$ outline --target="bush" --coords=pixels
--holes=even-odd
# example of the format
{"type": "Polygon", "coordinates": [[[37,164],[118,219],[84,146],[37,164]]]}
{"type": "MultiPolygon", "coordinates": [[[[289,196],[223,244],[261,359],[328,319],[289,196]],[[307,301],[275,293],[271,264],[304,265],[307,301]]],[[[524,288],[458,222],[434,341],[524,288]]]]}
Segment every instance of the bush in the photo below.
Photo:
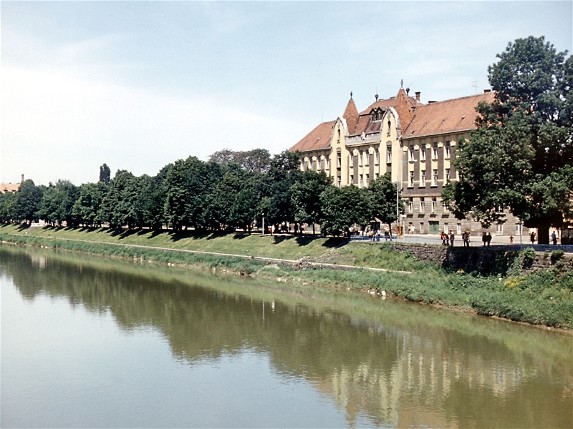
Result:
{"type": "Polygon", "coordinates": [[[565,253],[561,250],[555,250],[551,252],[550,260],[552,265],[556,264],[559,260],[561,260],[564,254],[565,253]]]}

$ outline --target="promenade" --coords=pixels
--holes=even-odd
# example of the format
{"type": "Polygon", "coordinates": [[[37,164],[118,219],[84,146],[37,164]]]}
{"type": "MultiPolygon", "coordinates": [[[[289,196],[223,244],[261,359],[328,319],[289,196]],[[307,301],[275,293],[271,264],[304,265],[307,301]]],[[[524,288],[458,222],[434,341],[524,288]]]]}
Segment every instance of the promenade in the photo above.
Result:
{"type": "MultiPolygon", "coordinates": [[[[561,250],[565,253],[569,253],[573,254],[573,245],[560,245],[531,243],[528,236],[515,237],[511,244],[508,236],[497,236],[493,235],[490,247],[493,248],[505,247],[509,250],[518,250],[527,247],[531,247],[540,252],[551,252],[555,250],[561,250]]],[[[426,244],[433,245],[441,245],[442,242],[438,234],[407,234],[400,237],[392,236],[392,240],[398,243],[426,244]]],[[[470,240],[470,247],[484,247],[480,236],[472,236],[470,240]]],[[[352,236],[351,241],[368,241],[372,242],[371,238],[367,236],[352,236]]],[[[454,241],[454,247],[463,247],[461,236],[457,235],[454,241]]],[[[386,241],[382,235],[379,241],[374,241],[374,243],[382,243],[386,241]]]]}

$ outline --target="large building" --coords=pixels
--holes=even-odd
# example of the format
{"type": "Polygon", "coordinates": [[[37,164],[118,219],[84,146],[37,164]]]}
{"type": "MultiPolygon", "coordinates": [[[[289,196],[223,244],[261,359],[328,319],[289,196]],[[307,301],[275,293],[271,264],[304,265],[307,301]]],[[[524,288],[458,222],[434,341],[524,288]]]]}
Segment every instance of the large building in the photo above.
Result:
{"type": "MultiPolygon", "coordinates": [[[[442,231],[452,231],[457,234],[468,231],[475,235],[481,234],[482,226],[470,219],[459,221],[448,211],[441,198],[443,186],[449,181],[458,180],[454,163],[457,143],[461,138],[468,138],[471,130],[475,129],[476,109],[479,102],[493,102],[494,94],[489,91],[476,95],[425,104],[420,101],[420,91],[411,96],[408,89],[400,88],[396,96],[388,99],[379,99],[376,95],[374,103],[359,113],[351,94],[343,115],[337,119],[319,124],[289,150],[301,152],[301,170],[325,171],[336,186],[354,185],[360,187],[367,187],[369,182],[389,172],[393,181],[399,185],[407,211],[400,221],[406,233],[436,234],[442,231]]],[[[501,235],[520,235],[520,225],[518,220],[508,215],[506,223],[492,226],[491,232],[501,235]]]]}

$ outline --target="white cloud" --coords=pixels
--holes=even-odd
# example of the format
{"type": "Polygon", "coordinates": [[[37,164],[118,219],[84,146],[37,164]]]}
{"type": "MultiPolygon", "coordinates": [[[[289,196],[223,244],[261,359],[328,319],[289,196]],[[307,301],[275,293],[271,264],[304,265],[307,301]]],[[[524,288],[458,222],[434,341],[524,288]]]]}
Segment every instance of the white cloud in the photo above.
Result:
{"type": "Polygon", "coordinates": [[[225,148],[244,150],[255,148],[266,148],[273,154],[288,148],[299,138],[303,130],[293,129],[287,121],[244,109],[226,100],[195,99],[167,96],[146,90],[106,83],[94,83],[67,70],[29,70],[11,67],[2,67],[2,111],[3,125],[1,133],[1,181],[16,181],[22,172],[39,183],[67,179],[77,183],[97,180],[98,166],[105,162],[113,169],[126,169],[136,174],[154,174],[166,164],[191,155],[204,159],[216,151],[225,148]]]}

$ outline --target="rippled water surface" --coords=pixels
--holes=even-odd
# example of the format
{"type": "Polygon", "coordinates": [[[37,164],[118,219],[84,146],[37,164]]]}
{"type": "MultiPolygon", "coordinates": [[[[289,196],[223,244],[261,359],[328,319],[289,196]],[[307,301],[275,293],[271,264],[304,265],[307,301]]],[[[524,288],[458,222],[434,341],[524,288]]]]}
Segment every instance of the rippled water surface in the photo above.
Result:
{"type": "Polygon", "coordinates": [[[274,285],[236,279],[228,280],[187,271],[24,250],[0,246],[1,348],[1,427],[348,427],[573,428],[573,337],[498,321],[354,295],[342,296],[296,287],[296,293],[285,292],[274,285]]]}

